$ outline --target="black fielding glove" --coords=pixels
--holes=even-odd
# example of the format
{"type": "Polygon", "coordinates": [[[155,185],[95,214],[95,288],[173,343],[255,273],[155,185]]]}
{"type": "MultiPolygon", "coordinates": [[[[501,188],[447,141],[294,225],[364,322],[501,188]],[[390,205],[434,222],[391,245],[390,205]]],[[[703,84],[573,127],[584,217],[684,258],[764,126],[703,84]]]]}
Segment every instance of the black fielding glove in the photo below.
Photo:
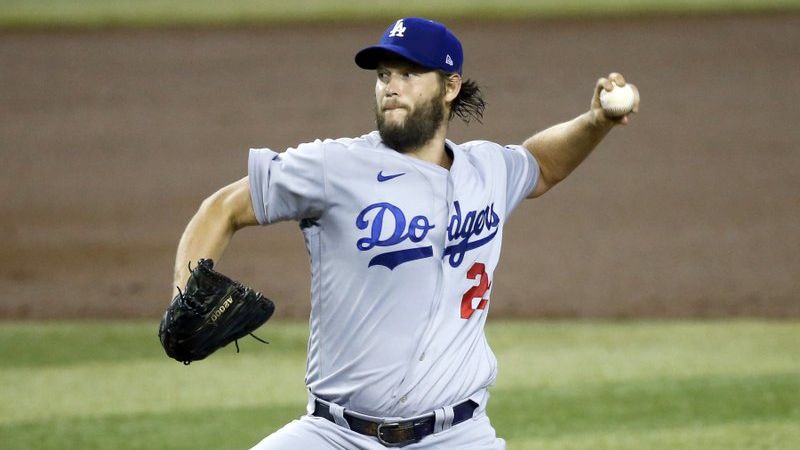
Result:
{"type": "Polygon", "coordinates": [[[190,265],[191,275],[184,290],[175,296],[160,322],[159,333],[160,341],[168,356],[187,365],[193,361],[202,360],[220,348],[249,334],[260,341],[265,342],[253,335],[253,331],[265,323],[274,313],[275,306],[273,302],[256,291],[213,270],[213,261],[209,259],[201,259],[193,270],[190,265]]]}

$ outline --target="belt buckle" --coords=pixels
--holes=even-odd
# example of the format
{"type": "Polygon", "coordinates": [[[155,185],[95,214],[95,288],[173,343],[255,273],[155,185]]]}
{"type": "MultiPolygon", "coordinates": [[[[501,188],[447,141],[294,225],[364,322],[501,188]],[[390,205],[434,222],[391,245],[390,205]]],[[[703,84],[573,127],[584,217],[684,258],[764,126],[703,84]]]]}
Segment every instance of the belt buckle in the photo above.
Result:
{"type": "Polygon", "coordinates": [[[383,422],[378,424],[376,431],[376,437],[381,444],[387,447],[401,447],[418,442],[413,433],[414,425],[414,421],[409,421],[404,423],[400,422],[383,422]],[[404,431],[406,432],[411,431],[411,438],[406,440],[395,442],[391,442],[384,440],[382,433],[387,428],[393,430],[404,431]]]}

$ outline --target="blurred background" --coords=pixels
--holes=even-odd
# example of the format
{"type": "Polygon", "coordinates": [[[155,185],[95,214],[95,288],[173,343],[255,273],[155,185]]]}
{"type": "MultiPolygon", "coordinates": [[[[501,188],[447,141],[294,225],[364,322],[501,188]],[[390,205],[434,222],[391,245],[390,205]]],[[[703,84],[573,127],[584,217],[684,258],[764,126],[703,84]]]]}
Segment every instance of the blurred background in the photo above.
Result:
{"type": "Polygon", "coordinates": [[[450,138],[457,142],[482,138],[510,145],[588,110],[595,79],[616,70],[640,88],[642,108],[627,127],[616,129],[572,176],[541,199],[523,203],[506,226],[503,255],[493,283],[489,333],[501,364],[495,425],[513,448],[791,448],[800,446],[800,131],[796,120],[800,95],[800,0],[467,1],[348,1],[128,1],[0,0],[0,323],[0,440],[2,448],[243,448],[303,412],[302,374],[309,300],[308,258],[296,223],[246,229],[237,234],[218,269],[274,297],[278,306],[270,349],[245,348],[246,355],[226,355],[199,367],[175,367],[161,355],[154,330],[170,298],[174,253],[183,228],[206,196],[245,175],[249,147],[268,147],[280,151],[317,138],[357,136],[373,130],[373,73],[356,68],[352,57],[399,17],[413,15],[442,20],[460,37],[465,49],[465,76],[482,84],[488,104],[483,124],[453,122],[450,138]],[[264,397],[224,389],[203,403],[194,396],[223,379],[249,384],[256,372],[276,376],[292,388],[263,387],[264,397]],[[226,407],[230,422],[245,431],[217,441],[197,429],[198,419],[226,407]],[[192,388],[172,383],[189,369],[199,380],[192,388]],[[184,434],[182,443],[171,442],[163,423],[184,434]],[[617,406],[586,412],[585,403],[617,406]],[[498,412],[533,409],[531,417],[498,412]],[[664,407],[643,412],[641,403],[664,407]],[[543,419],[541,409],[557,412],[543,419]]]}

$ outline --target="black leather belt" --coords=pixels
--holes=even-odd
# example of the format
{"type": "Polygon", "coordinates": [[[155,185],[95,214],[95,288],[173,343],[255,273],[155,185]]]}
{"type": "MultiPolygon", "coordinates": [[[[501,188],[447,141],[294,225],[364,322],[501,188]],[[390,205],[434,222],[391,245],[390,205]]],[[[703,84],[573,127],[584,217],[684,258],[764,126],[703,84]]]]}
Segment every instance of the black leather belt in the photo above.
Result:
{"type": "MultiPolygon", "coordinates": [[[[379,442],[388,447],[401,447],[418,442],[425,437],[433,433],[436,419],[434,414],[417,419],[402,421],[374,422],[357,417],[344,410],[344,417],[352,431],[377,438],[379,442]]],[[[454,416],[452,422],[453,426],[473,417],[474,412],[478,404],[471,400],[467,400],[453,407],[454,416]]],[[[335,423],[335,419],[330,412],[329,407],[318,400],[315,400],[314,416],[321,417],[335,423]]]]}

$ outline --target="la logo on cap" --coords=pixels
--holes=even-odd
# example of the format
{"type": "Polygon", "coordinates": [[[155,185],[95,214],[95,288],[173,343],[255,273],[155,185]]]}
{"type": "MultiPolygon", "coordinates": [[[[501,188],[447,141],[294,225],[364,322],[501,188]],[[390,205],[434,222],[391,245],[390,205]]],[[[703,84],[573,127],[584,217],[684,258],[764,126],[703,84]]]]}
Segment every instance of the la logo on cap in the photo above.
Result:
{"type": "Polygon", "coordinates": [[[450,55],[448,54],[447,53],[445,63],[450,66],[453,66],[453,61],[450,55]]]}
{"type": "Polygon", "coordinates": [[[403,19],[401,19],[397,21],[392,29],[389,34],[389,37],[404,37],[404,34],[406,30],[403,23],[403,19]]]}

